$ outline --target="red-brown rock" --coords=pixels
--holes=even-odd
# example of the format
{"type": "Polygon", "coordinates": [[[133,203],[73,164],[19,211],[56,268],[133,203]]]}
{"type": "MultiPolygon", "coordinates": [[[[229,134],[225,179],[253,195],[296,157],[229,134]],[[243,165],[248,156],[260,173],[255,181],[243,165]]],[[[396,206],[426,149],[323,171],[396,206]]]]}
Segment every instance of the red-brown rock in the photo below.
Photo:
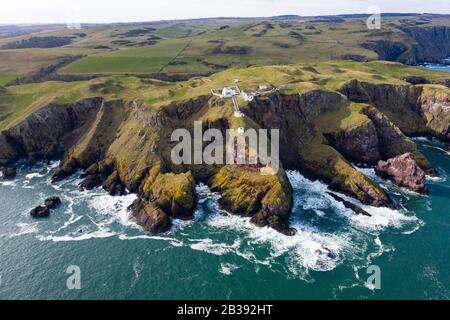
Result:
{"type": "Polygon", "coordinates": [[[399,186],[405,187],[413,191],[424,194],[428,194],[428,190],[425,184],[425,172],[418,166],[414,157],[411,153],[407,153],[385,161],[379,162],[376,168],[377,175],[389,179],[399,186]]]}

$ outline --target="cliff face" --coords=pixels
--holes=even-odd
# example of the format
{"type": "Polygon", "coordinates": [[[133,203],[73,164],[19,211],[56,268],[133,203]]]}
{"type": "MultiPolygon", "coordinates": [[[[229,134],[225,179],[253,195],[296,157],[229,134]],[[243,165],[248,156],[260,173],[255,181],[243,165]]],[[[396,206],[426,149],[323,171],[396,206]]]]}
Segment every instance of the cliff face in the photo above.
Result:
{"type": "Polygon", "coordinates": [[[434,174],[434,169],[405,134],[427,134],[448,140],[448,90],[432,86],[408,86],[378,85],[350,80],[339,92],[314,90],[299,94],[274,93],[264,97],[259,97],[243,108],[246,116],[238,121],[233,115],[232,107],[205,95],[159,107],[149,106],[141,101],[108,100],[100,98],[87,99],[71,105],[53,105],[45,107],[32,114],[20,123],[0,133],[0,165],[10,164],[20,158],[26,158],[31,161],[61,157],[62,163],[53,180],[57,182],[79,169],[85,169],[84,180],[79,188],[89,189],[101,186],[113,195],[126,193],[125,189],[138,194],[140,198],[131,206],[132,217],[147,230],[156,232],[168,230],[172,219],[192,219],[196,204],[196,182],[204,182],[221,195],[220,204],[230,212],[249,217],[257,226],[268,226],[287,235],[294,233],[288,226],[293,203],[291,186],[283,168],[294,169],[329,183],[330,188],[359,199],[362,203],[377,206],[392,206],[389,196],[375,183],[353,166],[351,162],[371,164],[410,152],[418,165],[429,174],[434,174]],[[264,176],[260,174],[261,165],[174,165],[171,160],[171,151],[176,143],[170,141],[173,129],[184,128],[193,133],[193,122],[203,121],[204,128],[215,128],[223,132],[228,128],[280,129],[280,156],[283,166],[276,175],[264,176]]]}
{"type": "Polygon", "coordinates": [[[50,105],[37,111],[29,116],[22,122],[2,132],[0,140],[0,159],[4,164],[21,158],[25,158],[31,162],[43,159],[51,159],[59,156],[73,144],[73,140],[71,134],[76,135],[76,131],[92,121],[103,102],[103,98],[95,98],[81,101],[73,105],[50,105]]]}
{"type": "MultiPolygon", "coordinates": [[[[347,123],[351,126],[360,125],[363,115],[343,96],[336,92],[318,91],[312,91],[304,94],[288,96],[275,95],[263,100],[259,99],[247,107],[246,113],[263,127],[272,128],[280,128],[280,158],[287,168],[299,170],[315,178],[322,179],[329,183],[331,188],[350,195],[358,199],[363,203],[378,206],[391,206],[390,200],[383,190],[363,174],[355,169],[346,158],[344,154],[339,152],[337,147],[332,146],[326,137],[331,135],[338,136],[341,129],[341,123],[347,123]]],[[[342,130],[346,130],[348,137],[352,136],[362,141],[368,137],[363,130],[353,129],[344,125],[342,130]]],[[[373,142],[367,141],[360,148],[370,149],[373,142]]]]}
{"type": "Polygon", "coordinates": [[[415,86],[407,85],[376,84],[354,80],[344,85],[340,91],[352,101],[360,103],[368,103],[374,106],[379,110],[403,132],[408,135],[426,135],[435,137],[440,139],[444,142],[448,140],[450,116],[450,96],[447,88],[440,86],[425,86],[419,85],[415,86]]]}
{"type": "Polygon", "coordinates": [[[395,61],[411,65],[415,65],[426,62],[431,62],[440,63],[450,56],[450,28],[446,26],[436,26],[432,27],[402,27],[401,29],[409,39],[408,42],[404,42],[387,40],[377,40],[361,44],[363,47],[376,52],[380,60],[395,61]]]}
{"type": "Polygon", "coordinates": [[[446,26],[435,26],[433,27],[428,27],[424,28],[416,27],[403,27],[401,30],[411,37],[415,42],[412,46],[410,57],[405,57],[406,61],[398,61],[414,65],[419,63],[428,62],[434,62],[438,63],[450,56],[450,28],[446,26]]]}

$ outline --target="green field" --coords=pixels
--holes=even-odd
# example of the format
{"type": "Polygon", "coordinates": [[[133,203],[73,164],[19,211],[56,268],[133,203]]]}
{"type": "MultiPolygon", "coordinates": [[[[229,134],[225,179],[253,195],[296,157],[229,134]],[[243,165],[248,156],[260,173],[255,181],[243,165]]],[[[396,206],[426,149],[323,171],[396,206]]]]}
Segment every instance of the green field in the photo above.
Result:
{"type": "Polygon", "coordinates": [[[13,80],[19,77],[18,75],[0,75],[0,85],[4,85],[13,80]]]}
{"type": "Polygon", "coordinates": [[[66,67],[62,68],[59,72],[63,74],[83,74],[102,73],[106,74],[133,73],[154,73],[158,72],[180,53],[186,46],[189,41],[180,39],[178,40],[168,40],[155,45],[141,48],[127,48],[111,52],[92,55],[73,63],[66,67]]]}
{"type": "MultiPolygon", "coordinates": [[[[89,25],[80,30],[69,30],[65,28],[46,30],[31,34],[8,38],[0,39],[0,75],[29,75],[38,72],[41,68],[57,63],[63,58],[72,55],[84,55],[85,57],[59,69],[58,73],[65,75],[120,74],[180,74],[215,73],[230,68],[238,68],[254,66],[320,62],[342,59],[347,56],[357,56],[370,60],[378,59],[378,53],[364,48],[362,44],[382,40],[402,43],[410,47],[415,41],[401,29],[406,25],[413,26],[420,17],[415,16],[391,17],[384,17],[384,22],[380,30],[368,30],[365,23],[365,18],[347,18],[341,22],[325,21],[312,18],[296,18],[286,21],[273,18],[223,19],[213,19],[182,21],[173,21],[137,24],[123,24],[89,25]],[[29,39],[31,37],[70,37],[73,43],[57,48],[1,49],[5,44],[29,39]]],[[[446,16],[428,16],[429,22],[421,27],[442,26],[450,26],[450,18],[446,16]]]]}

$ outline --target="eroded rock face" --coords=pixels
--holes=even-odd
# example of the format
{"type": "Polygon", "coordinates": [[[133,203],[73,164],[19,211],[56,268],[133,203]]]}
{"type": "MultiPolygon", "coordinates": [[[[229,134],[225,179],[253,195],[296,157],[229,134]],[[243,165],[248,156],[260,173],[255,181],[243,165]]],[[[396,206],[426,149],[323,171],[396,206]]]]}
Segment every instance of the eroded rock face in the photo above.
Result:
{"type": "Polygon", "coordinates": [[[223,167],[218,173],[211,178],[209,182],[212,191],[220,192],[221,196],[219,203],[225,209],[235,214],[252,217],[251,221],[260,227],[269,226],[282,233],[292,235],[294,231],[289,228],[288,221],[292,207],[292,190],[289,182],[284,170],[280,169],[277,175],[271,176],[261,176],[259,170],[250,170],[234,165],[229,165],[223,167]]]}
{"type": "Polygon", "coordinates": [[[2,131],[0,134],[0,166],[3,166],[18,160],[19,156],[18,150],[11,144],[11,140],[7,138],[7,137],[2,131]]]}
{"type": "Polygon", "coordinates": [[[387,40],[378,40],[369,42],[362,44],[364,48],[375,51],[378,55],[380,60],[397,61],[405,64],[414,65],[426,62],[433,62],[440,63],[450,55],[450,28],[446,26],[418,27],[405,26],[400,29],[410,38],[410,44],[406,42],[399,42],[387,40]]]}
{"type": "Polygon", "coordinates": [[[115,170],[103,183],[102,185],[103,189],[107,191],[111,196],[122,196],[127,194],[125,186],[120,179],[118,172],[115,170]]]}
{"type": "MultiPolygon", "coordinates": [[[[92,119],[100,106],[104,102],[102,98],[85,99],[73,105],[51,105],[41,109],[32,114],[23,121],[3,132],[7,139],[10,146],[14,148],[18,156],[29,159],[32,162],[43,159],[52,159],[61,155],[68,147],[72,141],[68,135],[73,131],[92,119]]],[[[7,152],[12,155],[11,151],[7,152]]]]}
{"type": "Polygon", "coordinates": [[[280,156],[284,166],[289,169],[296,169],[315,179],[320,179],[330,184],[330,187],[356,198],[366,204],[377,206],[391,206],[391,201],[384,191],[363,174],[355,169],[344,156],[348,157],[360,162],[369,161],[375,163],[379,158],[376,147],[378,136],[370,120],[365,115],[359,115],[359,111],[353,110],[345,97],[335,92],[322,93],[321,91],[314,91],[309,93],[300,95],[273,95],[265,99],[258,99],[246,108],[246,113],[263,128],[278,128],[280,132],[280,156]],[[342,130],[339,124],[343,122],[347,122],[348,117],[351,123],[342,130]],[[353,114],[359,119],[356,126],[352,124],[353,114]],[[327,142],[327,138],[334,139],[335,144],[327,142]],[[353,143],[352,139],[359,139],[360,143],[353,143]],[[362,117],[366,121],[360,122],[362,117]],[[362,141],[368,138],[368,142],[362,141]]]}
{"type": "Polygon", "coordinates": [[[352,101],[360,103],[368,103],[375,107],[386,118],[401,130],[405,135],[414,135],[433,136],[446,142],[449,131],[450,113],[450,98],[448,92],[444,87],[436,86],[421,86],[382,84],[377,84],[354,80],[350,80],[339,90],[352,101]]]}
{"type": "Polygon", "coordinates": [[[164,211],[153,204],[149,202],[145,201],[141,199],[136,199],[133,203],[128,209],[131,213],[131,218],[136,221],[136,223],[143,227],[145,231],[154,232],[164,232],[170,229],[171,225],[170,219],[164,211]]]}
{"type": "Polygon", "coordinates": [[[413,191],[424,194],[429,193],[425,184],[425,172],[418,166],[414,157],[411,153],[407,153],[400,156],[384,161],[379,162],[376,168],[377,175],[391,180],[399,186],[405,187],[413,191]]]}
{"type": "Polygon", "coordinates": [[[381,158],[379,152],[379,141],[376,129],[372,122],[368,121],[346,130],[341,130],[337,132],[325,134],[329,142],[329,143],[345,156],[349,160],[353,162],[372,164],[377,163],[381,158]]]}

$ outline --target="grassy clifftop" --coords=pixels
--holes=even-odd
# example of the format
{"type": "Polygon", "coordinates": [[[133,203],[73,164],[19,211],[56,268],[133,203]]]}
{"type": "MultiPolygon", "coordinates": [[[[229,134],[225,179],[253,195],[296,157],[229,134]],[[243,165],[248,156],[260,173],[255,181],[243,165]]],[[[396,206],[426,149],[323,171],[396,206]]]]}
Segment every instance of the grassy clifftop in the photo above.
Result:
{"type": "Polygon", "coordinates": [[[241,87],[247,89],[257,89],[260,84],[265,84],[272,88],[277,88],[280,93],[291,94],[305,92],[318,89],[337,90],[350,79],[355,79],[372,83],[387,83],[397,85],[408,84],[403,80],[408,77],[423,77],[432,82],[437,82],[448,78],[448,73],[435,71],[431,71],[415,67],[409,67],[398,63],[377,61],[362,63],[347,61],[332,61],[322,63],[289,65],[285,66],[266,66],[241,69],[231,69],[217,73],[209,77],[199,77],[186,81],[174,83],[157,80],[125,76],[104,77],[87,81],[71,82],[60,82],[52,81],[41,83],[14,86],[10,86],[0,93],[0,131],[16,124],[36,110],[51,103],[73,103],[83,98],[101,96],[111,100],[120,99],[131,101],[138,99],[145,102],[147,106],[156,107],[205,95],[210,95],[210,89],[218,89],[227,85],[231,85],[234,79],[239,79],[241,87]]]}

